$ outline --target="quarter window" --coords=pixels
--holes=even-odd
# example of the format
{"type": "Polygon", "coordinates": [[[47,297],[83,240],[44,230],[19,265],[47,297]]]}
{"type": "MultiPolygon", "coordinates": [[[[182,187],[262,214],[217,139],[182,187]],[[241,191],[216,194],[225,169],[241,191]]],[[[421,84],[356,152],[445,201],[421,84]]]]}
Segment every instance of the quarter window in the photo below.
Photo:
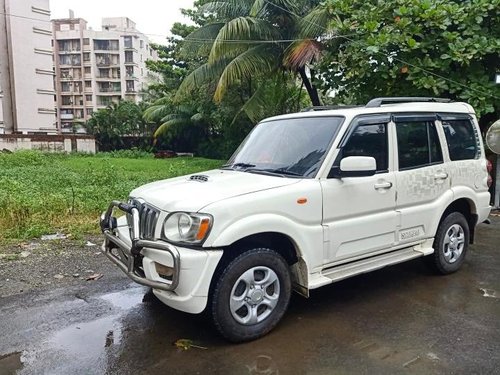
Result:
{"type": "Polygon", "coordinates": [[[469,119],[454,119],[452,120],[442,119],[442,124],[445,134],[448,146],[450,158],[453,161],[460,160],[475,159],[479,157],[479,149],[477,136],[472,121],[469,119]]]}
{"type": "Polygon", "coordinates": [[[396,127],[398,140],[399,168],[401,170],[416,168],[443,162],[442,152],[438,136],[435,125],[433,121],[416,121],[412,122],[396,122],[396,127]]]}

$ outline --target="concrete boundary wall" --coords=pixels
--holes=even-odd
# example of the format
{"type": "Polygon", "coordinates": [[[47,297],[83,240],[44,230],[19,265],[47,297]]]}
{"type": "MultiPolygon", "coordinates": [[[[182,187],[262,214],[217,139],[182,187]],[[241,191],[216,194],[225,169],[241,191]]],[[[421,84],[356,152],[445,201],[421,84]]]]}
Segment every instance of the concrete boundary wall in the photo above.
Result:
{"type": "Polygon", "coordinates": [[[76,152],[95,153],[96,149],[95,138],[91,136],[63,135],[40,135],[36,134],[30,135],[13,134],[1,135],[0,133],[0,151],[5,150],[11,151],[22,150],[38,150],[50,152],[76,152]]]}

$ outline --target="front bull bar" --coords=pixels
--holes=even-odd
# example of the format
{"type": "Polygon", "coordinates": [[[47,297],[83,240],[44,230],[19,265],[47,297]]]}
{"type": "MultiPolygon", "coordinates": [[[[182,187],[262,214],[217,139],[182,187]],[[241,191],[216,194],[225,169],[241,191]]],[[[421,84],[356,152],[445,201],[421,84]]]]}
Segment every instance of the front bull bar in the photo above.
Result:
{"type": "Polygon", "coordinates": [[[136,206],[118,201],[113,201],[102,215],[100,221],[101,230],[105,237],[105,241],[101,251],[130,278],[139,284],[164,291],[172,291],[178,286],[180,270],[180,255],[177,248],[163,241],[153,241],[141,239],[139,230],[140,226],[140,216],[138,208],[136,206]],[[149,248],[168,252],[172,256],[173,262],[173,273],[171,283],[166,283],[149,280],[137,272],[135,264],[135,260],[140,254],[143,248],[149,248]],[[129,229],[132,246],[130,246],[116,235],[117,221],[113,214],[115,208],[131,215],[131,225],[129,225],[129,229]],[[116,248],[123,253],[123,257],[119,257],[111,251],[116,248]]]}

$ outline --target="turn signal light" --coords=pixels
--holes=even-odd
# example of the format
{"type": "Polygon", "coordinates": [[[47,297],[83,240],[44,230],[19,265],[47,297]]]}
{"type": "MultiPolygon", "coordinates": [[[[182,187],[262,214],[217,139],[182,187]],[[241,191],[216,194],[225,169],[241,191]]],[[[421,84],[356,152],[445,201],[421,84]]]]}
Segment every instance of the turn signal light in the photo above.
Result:
{"type": "Polygon", "coordinates": [[[171,281],[173,277],[174,271],[172,267],[170,267],[163,265],[159,263],[154,262],[156,271],[161,278],[171,281]]]}

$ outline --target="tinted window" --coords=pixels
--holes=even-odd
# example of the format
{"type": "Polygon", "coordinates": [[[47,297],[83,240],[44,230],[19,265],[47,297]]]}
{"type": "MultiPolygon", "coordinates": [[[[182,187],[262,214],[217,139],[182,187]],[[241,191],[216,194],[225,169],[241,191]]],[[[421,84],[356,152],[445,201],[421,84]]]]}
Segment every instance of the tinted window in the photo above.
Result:
{"type": "Polygon", "coordinates": [[[344,146],[343,146],[339,156],[335,164],[336,166],[340,165],[340,159],[350,156],[370,156],[375,158],[377,165],[377,172],[388,171],[388,151],[387,128],[387,124],[383,123],[379,124],[374,124],[358,125],[353,132],[344,146]]]}
{"type": "Polygon", "coordinates": [[[442,162],[443,158],[438,136],[434,122],[430,121],[417,121],[413,122],[397,122],[396,125],[398,141],[399,165],[400,170],[420,167],[442,162]]]}
{"type": "Polygon", "coordinates": [[[322,163],[325,154],[329,148],[333,138],[343,121],[342,117],[311,117],[309,118],[296,118],[277,120],[265,122],[258,124],[228,162],[227,168],[231,168],[255,173],[262,172],[271,172],[308,177],[314,177],[322,163]]]}
{"type": "Polygon", "coordinates": [[[468,119],[446,120],[442,119],[443,128],[445,133],[451,160],[458,160],[475,159],[480,156],[478,142],[472,121],[468,119]]]}

